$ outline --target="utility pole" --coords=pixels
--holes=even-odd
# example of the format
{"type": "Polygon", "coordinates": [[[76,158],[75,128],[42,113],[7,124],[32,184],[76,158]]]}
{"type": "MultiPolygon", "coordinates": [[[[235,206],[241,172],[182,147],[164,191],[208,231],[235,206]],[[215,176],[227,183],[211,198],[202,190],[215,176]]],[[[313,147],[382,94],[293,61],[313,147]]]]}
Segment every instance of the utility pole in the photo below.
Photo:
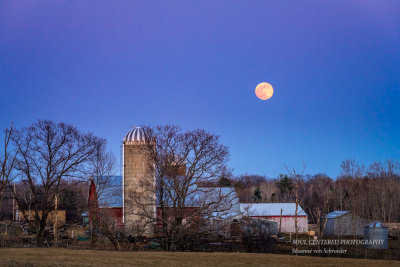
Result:
{"type": "Polygon", "coordinates": [[[29,205],[29,214],[28,219],[30,223],[31,220],[31,193],[30,191],[29,205]]]}
{"type": "MultiPolygon", "coordinates": [[[[31,189],[28,184],[29,191],[29,195],[28,212],[29,212],[28,215],[28,220],[30,223],[31,219],[31,207],[32,197],[32,193],[31,189]]],[[[27,183],[30,181],[26,180],[21,180],[24,187],[24,193],[25,191],[25,183],[27,183]]],[[[26,214],[26,212],[23,213],[26,214]]],[[[25,196],[25,193],[24,194],[25,196]]],[[[26,200],[26,197],[25,198],[26,200]]]]}
{"type": "Polygon", "coordinates": [[[12,203],[12,207],[13,221],[15,221],[15,182],[13,185],[13,196],[12,203]]]}
{"type": "Polygon", "coordinates": [[[13,220],[16,221],[18,220],[19,222],[19,217],[18,204],[16,200],[16,191],[15,182],[13,185],[13,191],[14,195],[13,200],[12,206],[13,204],[13,220]]]}
{"type": "Polygon", "coordinates": [[[58,200],[56,192],[54,196],[55,198],[55,212],[54,229],[54,244],[56,248],[58,240],[57,235],[57,230],[58,214],[58,200]]]}

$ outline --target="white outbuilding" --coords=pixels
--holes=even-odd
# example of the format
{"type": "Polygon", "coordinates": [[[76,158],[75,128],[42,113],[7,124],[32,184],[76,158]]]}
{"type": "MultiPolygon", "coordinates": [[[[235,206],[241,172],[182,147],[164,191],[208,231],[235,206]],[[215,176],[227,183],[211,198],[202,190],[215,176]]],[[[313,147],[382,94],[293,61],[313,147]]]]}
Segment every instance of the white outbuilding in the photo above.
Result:
{"type": "Polygon", "coordinates": [[[296,232],[295,224],[297,219],[297,226],[298,232],[302,233],[308,231],[308,217],[302,208],[298,204],[297,213],[296,217],[296,203],[240,203],[240,209],[243,217],[247,217],[262,218],[278,222],[278,228],[282,232],[292,233],[296,232]]]}

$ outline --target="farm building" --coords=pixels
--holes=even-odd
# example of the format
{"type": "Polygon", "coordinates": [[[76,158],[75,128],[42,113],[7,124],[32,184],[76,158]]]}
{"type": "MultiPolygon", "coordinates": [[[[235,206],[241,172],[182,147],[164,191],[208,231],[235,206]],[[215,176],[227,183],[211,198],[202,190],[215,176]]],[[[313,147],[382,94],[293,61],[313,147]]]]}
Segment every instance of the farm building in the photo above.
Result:
{"type": "MultiPolygon", "coordinates": [[[[193,193],[187,197],[185,203],[184,218],[196,216],[200,211],[205,218],[206,217],[215,223],[229,223],[234,219],[241,219],[239,199],[233,187],[202,187],[192,186],[191,190],[193,193]]],[[[96,187],[93,180],[91,182],[88,199],[88,212],[81,215],[84,217],[84,224],[89,224],[91,219],[91,213],[98,209],[101,216],[105,216],[117,226],[124,227],[123,216],[123,199],[122,176],[115,176],[110,178],[111,184],[103,189],[96,204],[96,187]]],[[[165,211],[169,220],[173,221],[173,208],[167,207],[172,205],[172,203],[166,203],[165,211]]],[[[156,205],[156,218],[161,221],[161,208],[156,205]]],[[[157,223],[155,225],[156,230],[160,228],[161,224],[157,223]]]]}
{"type": "MultiPolygon", "coordinates": [[[[243,217],[263,218],[274,221],[278,223],[278,228],[282,232],[292,233],[296,232],[295,224],[296,218],[296,203],[240,203],[240,209],[243,217]]],[[[308,217],[307,215],[300,206],[298,206],[297,217],[297,222],[298,232],[308,232],[308,217]]]]}
{"type": "Polygon", "coordinates": [[[95,214],[98,216],[105,216],[115,225],[119,227],[123,227],[122,217],[122,190],[121,181],[120,177],[117,176],[109,178],[110,184],[106,187],[101,188],[98,194],[94,181],[92,180],[89,188],[88,199],[88,212],[83,213],[82,216],[85,224],[90,224],[95,214]],[[99,196],[99,199],[96,198],[99,196]]]}
{"type": "MultiPolygon", "coordinates": [[[[66,221],[66,210],[57,210],[57,214],[55,210],[48,212],[48,216],[46,220],[46,225],[48,226],[53,225],[57,220],[57,226],[64,225],[66,221]]],[[[21,220],[26,220],[32,222],[34,221],[34,218],[36,213],[34,210],[28,211],[29,210],[25,211],[17,211],[17,213],[16,220],[20,221],[21,220]]],[[[39,218],[42,218],[42,211],[40,210],[39,209],[38,214],[39,218]]]]}
{"type": "Polygon", "coordinates": [[[324,235],[350,236],[351,235],[364,236],[364,227],[368,222],[367,220],[359,216],[354,214],[349,211],[335,211],[326,215],[324,219],[324,216],[321,221],[324,222],[326,218],[326,223],[324,229],[323,228],[324,235]]]}

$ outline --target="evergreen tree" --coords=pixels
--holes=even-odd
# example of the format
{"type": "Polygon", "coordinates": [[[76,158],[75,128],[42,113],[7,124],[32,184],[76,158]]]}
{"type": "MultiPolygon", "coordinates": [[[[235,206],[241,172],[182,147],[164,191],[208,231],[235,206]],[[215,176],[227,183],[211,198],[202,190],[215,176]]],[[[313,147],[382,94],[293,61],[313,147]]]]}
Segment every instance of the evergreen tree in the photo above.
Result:
{"type": "Polygon", "coordinates": [[[258,203],[263,201],[262,200],[261,192],[258,186],[257,188],[254,192],[252,197],[254,202],[258,203]]]}
{"type": "Polygon", "coordinates": [[[293,187],[293,183],[292,181],[288,176],[284,175],[280,175],[281,179],[277,182],[277,185],[281,193],[285,195],[290,193],[292,191],[293,187]]]}

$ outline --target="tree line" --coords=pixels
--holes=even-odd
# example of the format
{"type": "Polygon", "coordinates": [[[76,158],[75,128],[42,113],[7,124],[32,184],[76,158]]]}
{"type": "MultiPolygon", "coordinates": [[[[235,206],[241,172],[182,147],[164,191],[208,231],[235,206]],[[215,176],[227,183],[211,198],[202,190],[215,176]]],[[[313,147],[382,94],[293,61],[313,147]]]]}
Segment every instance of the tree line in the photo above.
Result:
{"type": "Polygon", "coordinates": [[[340,165],[341,171],[336,179],[330,177],[325,174],[297,174],[295,178],[292,174],[282,174],[275,178],[269,178],[257,175],[243,175],[236,177],[223,178],[220,184],[235,186],[241,202],[260,203],[295,202],[296,182],[298,185],[299,203],[309,217],[310,223],[318,223],[322,216],[335,210],[350,211],[364,218],[371,220],[378,220],[385,223],[400,222],[400,162],[396,160],[387,160],[383,162],[374,162],[367,166],[359,163],[353,159],[346,159],[340,165]]]}
{"type": "MultiPolygon", "coordinates": [[[[125,201],[135,208],[125,210],[125,213],[146,218],[146,225],[155,225],[157,235],[162,238],[162,247],[166,250],[185,250],[192,244],[209,236],[218,236],[224,231],[229,231],[229,225],[223,225],[223,219],[227,217],[232,204],[231,195],[236,192],[241,203],[297,202],[308,215],[310,222],[320,224],[324,215],[335,210],[348,210],[365,218],[385,222],[400,222],[400,162],[393,160],[378,162],[365,166],[353,160],[344,160],[341,164],[341,174],[334,179],[324,174],[309,175],[291,170],[273,179],[258,175],[243,175],[235,177],[227,165],[229,158],[228,148],[221,143],[219,136],[201,129],[186,131],[174,125],[163,125],[154,127],[144,127],[147,145],[143,146],[145,155],[151,159],[148,168],[155,178],[154,200],[143,200],[144,194],[133,190],[125,201]],[[157,216],[148,212],[148,205],[158,206],[157,216]],[[213,188],[235,188],[232,192],[213,190],[213,188]],[[193,199],[197,201],[195,209],[187,209],[193,199]],[[212,220],[214,224],[208,224],[212,220]]],[[[20,210],[33,212],[21,213],[27,223],[31,232],[35,234],[37,246],[43,246],[51,231],[46,224],[49,214],[56,208],[67,210],[67,221],[77,223],[81,221],[80,214],[88,209],[89,181],[93,180],[96,186],[96,200],[100,200],[109,187],[114,185],[112,177],[116,174],[115,156],[106,150],[106,140],[89,133],[83,133],[72,125],[44,120],[39,120],[30,126],[19,129],[10,128],[6,130],[0,160],[1,169],[0,180],[0,216],[5,219],[12,211],[4,204],[14,201],[20,210]]],[[[120,246],[121,236],[126,235],[112,218],[111,214],[97,214],[92,216],[91,239],[94,245],[100,235],[107,237],[117,250],[120,246]]],[[[141,225],[137,225],[127,231],[139,237],[146,227],[141,225]]]]}

